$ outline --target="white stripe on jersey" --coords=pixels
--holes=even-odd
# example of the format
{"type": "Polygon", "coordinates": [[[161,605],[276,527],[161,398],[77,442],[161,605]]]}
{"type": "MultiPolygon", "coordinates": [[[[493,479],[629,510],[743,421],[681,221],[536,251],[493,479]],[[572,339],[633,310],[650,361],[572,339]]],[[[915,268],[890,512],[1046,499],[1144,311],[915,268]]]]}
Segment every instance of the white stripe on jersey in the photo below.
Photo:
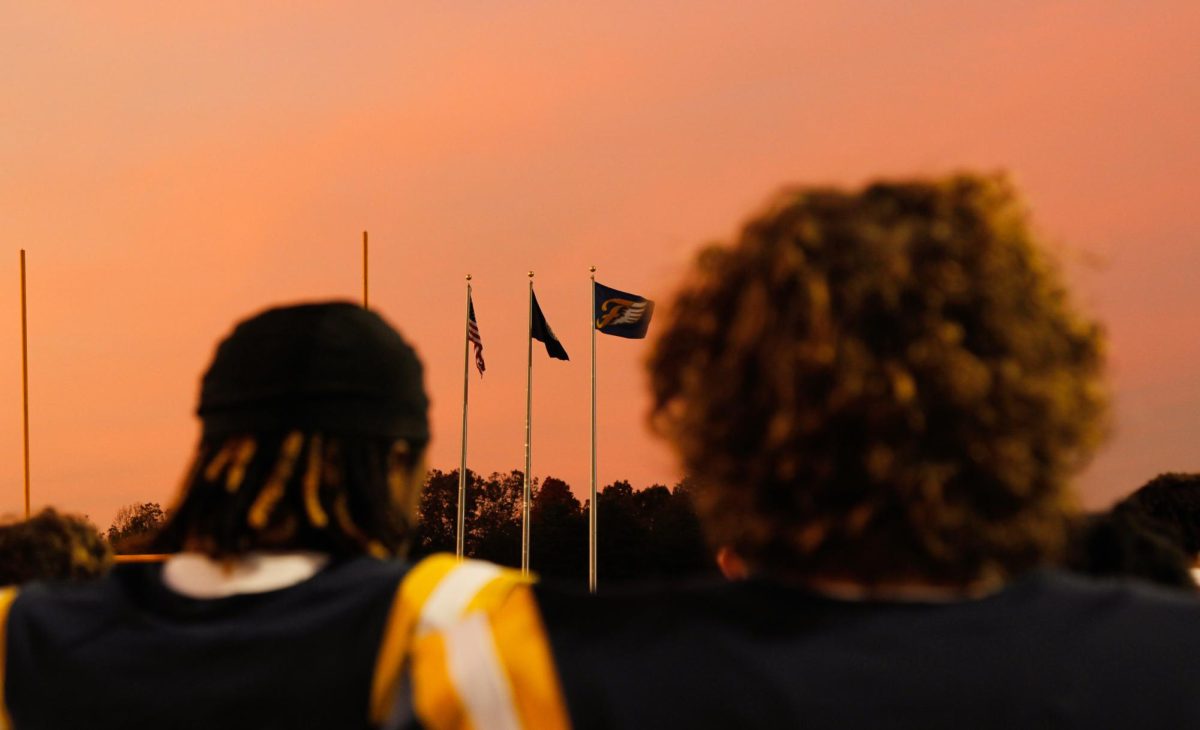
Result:
{"type": "Polygon", "coordinates": [[[445,634],[445,643],[447,670],[473,727],[494,730],[522,730],[513,699],[512,692],[497,654],[487,615],[477,612],[455,626],[445,634]]]}
{"type": "Polygon", "coordinates": [[[460,619],[467,607],[483,587],[502,573],[501,569],[494,565],[480,561],[463,561],[454,567],[439,583],[424,603],[416,630],[418,636],[432,630],[444,630],[460,619]]]}

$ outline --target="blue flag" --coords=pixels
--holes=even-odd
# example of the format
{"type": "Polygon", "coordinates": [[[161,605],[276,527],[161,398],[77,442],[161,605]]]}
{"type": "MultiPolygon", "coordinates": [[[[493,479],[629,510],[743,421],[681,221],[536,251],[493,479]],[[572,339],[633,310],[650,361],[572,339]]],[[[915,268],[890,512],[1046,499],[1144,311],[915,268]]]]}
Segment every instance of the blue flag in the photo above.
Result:
{"type": "Polygon", "coordinates": [[[594,315],[595,328],[602,333],[632,339],[640,339],[645,337],[654,309],[654,302],[643,297],[618,290],[596,283],[595,288],[594,315]]]}

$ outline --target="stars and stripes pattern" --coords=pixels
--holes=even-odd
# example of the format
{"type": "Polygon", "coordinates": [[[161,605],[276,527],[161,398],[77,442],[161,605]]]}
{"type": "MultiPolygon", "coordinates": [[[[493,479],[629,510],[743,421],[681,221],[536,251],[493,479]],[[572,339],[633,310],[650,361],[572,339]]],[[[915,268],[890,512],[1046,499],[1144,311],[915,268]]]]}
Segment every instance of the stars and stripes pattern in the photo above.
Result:
{"type": "Polygon", "coordinates": [[[486,368],[483,353],[483,346],[479,329],[472,301],[469,297],[468,302],[468,324],[467,335],[469,342],[474,345],[475,358],[475,362],[480,375],[482,378],[486,368]]]}

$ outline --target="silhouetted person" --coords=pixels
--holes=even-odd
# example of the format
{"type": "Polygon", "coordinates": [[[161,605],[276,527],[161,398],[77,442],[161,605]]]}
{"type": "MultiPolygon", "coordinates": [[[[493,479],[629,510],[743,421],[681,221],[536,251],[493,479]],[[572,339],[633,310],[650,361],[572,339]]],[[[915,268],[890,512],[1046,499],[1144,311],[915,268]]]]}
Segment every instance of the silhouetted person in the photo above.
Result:
{"type": "Polygon", "coordinates": [[[111,568],[113,557],[111,550],[94,525],[83,518],[57,512],[52,508],[46,508],[29,519],[0,525],[0,586],[14,585],[36,580],[84,580],[101,576],[111,568]]]}
{"type": "Polygon", "coordinates": [[[1122,500],[1113,508],[1114,512],[1128,513],[1146,521],[1165,539],[1170,541],[1187,554],[1192,572],[1193,580],[1200,583],[1200,473],[1165,473],[1159,475],[1122,500]]]}
{"type": "Polygon", "coordinates": [[[159,549],[178,553],[161,565],[121,565],[105,579],[77,586],[35,584],[0,595],[0,621],[8,610],[4,699],[15,728],[361,728],[377,724],[387,710],[413,634],[497,597],[516,581],[492,566],[433,556],[412,568],[401,560],[411,536],[429,433],[422,367],[413,349],[379,316],[347,302],[274,308],[240,323],[220,345],[201,385],[198,412],[204,430],[181,495],[161,533],[159,549]]]}
{"type": "Polygon", "coordinates": [[[1161,527],[1139,516],[1123,510],[1085,515],[1078,518],[1072,526],[1065,565],[1073,571],[1098,578],[1121,579],[1139,579],[1166,586],[1194,591],[1196,586],[1190,571],[1192,559],[1176,542],[1163,534],[1161,527]]]}
{"type": "Polygon", "coordinates": [[[748,223],[733,244],[702,251],[661,330],[649,361],[653,424],[672,444],[695,483],[693,493],[706,537],[740,565],[746,580],[591,598],[540,588],[518,591],[495,617],[467,621],[419,643],[414,672],[414,703],[427,727],[724,728],[837,728],[1200,727],[1200,603],[1187,594],[1136,584],[1098,583],[1043,567],[1061,556],[1075,499],[1067,484],[1103,438],[1106,408],[1100,328],[1075,312],[1057,272],[1038,247],[1012,188],[1003,178],[962,175],[929,181],[881,182],[856,191],[827,188],[788,189],[748,223]]]}

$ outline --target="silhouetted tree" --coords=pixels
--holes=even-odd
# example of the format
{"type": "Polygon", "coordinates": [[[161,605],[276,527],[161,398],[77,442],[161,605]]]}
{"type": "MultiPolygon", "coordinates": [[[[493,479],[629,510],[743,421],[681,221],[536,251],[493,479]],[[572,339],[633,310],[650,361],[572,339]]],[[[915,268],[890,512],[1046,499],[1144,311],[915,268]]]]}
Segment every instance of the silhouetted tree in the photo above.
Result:
{"type": "Polygon", "coordinates": [[[574,582],[585,582],[587,573],[587,518],[578,499],[574,496],[567,482],[548,476],[539,486],[533,500],[531,519],[531,568],[544,577],[574,582]]]}
{"type": "Polygon", "coordinates": [[[507,473],[494,473],[478,484],[473,512],[469,514],[467,556],[485,560],[512,567],[519,567],[521,555],[521,503],[524,479],[523,471],[514,470],[507,473]]]}
{"type": "MultiPolygon", "coordinates": [[[[638,491],[626,480],[619,480],[600,489],[598,497],[598,571],[601,585],[637,580],[673,578],[714,573],[715,568],[691,502],[689,481],[685,479],[670,489],[659,483],[638,491]]],[[[565,481],[553,477],[531,484],[531,568],[545,578],[580,585],[586,583],[588,554],[588,503],[581,504],[565,481]]],[[[520,566],[521,534],[521,503],[524,475],[520,470],[493,473],[486,478],[467,470],[465,556],[512,567],[520,566]]],[[[429,470],[419,504],[411,555],[415,559],[437,552],[455,552],[458,497],[458,470],[447,471],[429,470]]],[[[123,506],[107,531],[107,538],[116,553],[145,552],[166,517],[158,503],[140,503],[123,506]]]]}
{"type": "MultiPolygon", "coordinates": [[[[454,552],[456,545],[456,520],[458,481],[458,471],[444,472],[434,469],[427,474],[418,509],[418,525],[412,545],[412,554],[417,557],[438,552],[454,552]]],[[[468,480],[475,476],[468,470],[468,480]]],[[[468,494],[473,490],[468,489],[468,494]]]]}
{"type": "Polygon", "coordinates": [[[644,526],[638,516],[637,498],[631,484],[623,479],[602,487],[597,497],[598,542],[597,571],[599,581],[625,581],[645,577],[649,565],[644,562],[646,538],[644,526]]]}
{"type": "Polygon", "coordinates": [[[657,577],[664,573],[666,563],[671,561],[670,551],[673,546],[670,534],[675,503],[671,491],[664,485],[656,484],[634,493],[633,497],[634,516],[639,525],[639,535],[642,541],[640,548],[649,576],[657,577]]]}
{"type": "Polygon", "coordinates": [[[106,538],[116,554],[144,552],[165,521],[166,515],[161,506],[155,502],[129,504],[120,508],[106,533],[106,538]]]}
{"type": "Polygon", "coordinates": [[[672,505],[668,514],[657,526],[656,538],[663,547],[663,561],[661,566],[665,574],[717,575],[714,555],[703,533],[692,499],[692,483],[686,476],[672,489],[672,505]]]}
{"type": "MultiPolygon", "coordinates": [[[[485,479],[468,469],[465,493],[465,521],[464,550],[466,556],[515,567],[520,565],[520,504],[524,478],[522,472],[494,473],[485,479]]],[[[416,558],[436,552],[454,552],[456,547],[458,492],[458,470],[447,472],[432,470],[428,475],[419,505],[419,519],[411,555],[416,558]]]]}
{"type": "MultiPolygon", "coordinates": [[[[602,585],[635,580],[674,578],[715,572],[712,557],[706,546],[690,498],[687,479],[670,489],[660,483],[638,491],[626,479],[604,486],[598,496],[598,572],[602,585]]],[[[531,568],[545,578],[580,585],[587,581],[588,504],[581,504],[565,481],[552,477],[532,483],[531,527],[531,568]]],[[[467,471],[465,552],[467,556],[513,567],[520,566],[522,471],[515,470],[483,477],[467,471]]],[[[453,552],[455,548],[458,489],[458,471],[431,470],[421,500],[413,556],[418,557],[435,552],[453,552]]]]}

